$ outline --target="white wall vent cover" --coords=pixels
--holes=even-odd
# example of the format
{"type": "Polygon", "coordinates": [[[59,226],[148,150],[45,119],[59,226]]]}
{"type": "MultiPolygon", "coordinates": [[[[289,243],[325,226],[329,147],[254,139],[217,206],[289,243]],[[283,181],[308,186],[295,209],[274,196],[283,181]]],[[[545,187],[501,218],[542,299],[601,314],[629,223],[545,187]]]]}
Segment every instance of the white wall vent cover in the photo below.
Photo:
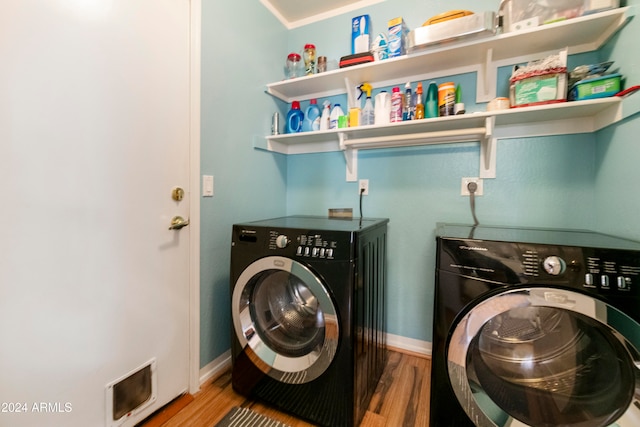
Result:
{"type": "Polygon", "coordinates": [[[305,25],[345,13],[381,2],[386,0],[318,0],[314,1],[310,0],[259,0],[263,5],[281,21],[286,28],[291,29],[305,25]]]}

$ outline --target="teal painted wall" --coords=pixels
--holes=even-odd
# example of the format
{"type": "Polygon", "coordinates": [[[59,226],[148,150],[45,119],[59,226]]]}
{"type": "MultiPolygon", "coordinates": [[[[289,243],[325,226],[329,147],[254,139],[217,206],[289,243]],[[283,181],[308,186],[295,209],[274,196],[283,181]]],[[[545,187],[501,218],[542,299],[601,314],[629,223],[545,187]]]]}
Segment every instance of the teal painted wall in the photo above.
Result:
{"type": "Polygon", "coordinates": [[[270,128],[271,113],[279,108],[278,102],[264,93],[265,83],[281,78],[281,68],[286,51],[287,31],[257,0],[251,6],[239,7],[236,3],[213,0],[204,0],[202,6],[201,174],[215,176],[215,193],[213,198],[201,198],[201,367],[230,349],[230,318],[229,273],[231,230],[233,222],[280,216],[286,212],[286,157],[253,149],[254,141],[264,138],[270,128]]]}
{"type": "MultiPolygon", "coordinates": [[[[345,182],[345,160],[341,153],[283,156],[252,148],[269,133],[271,114],[277,110],[285,114],[288,106],[264,94],[265,84],[282,78],[282,65],[288,51],[299,51],[305,43],[315,43],[319,54],[335,60],[349,53],[351,17],[367,12],[373,19],[374,32],[385,31],[387,19],[402,15],[412,29],[431,16],[450,9],[497,10],[498,0],[440,2],[436,1],[391,0],[288,32],[258,1],[239,9],[232,4],[203,0],[202,173],[215,175],[216,193],[212,199],[202,198],[201,367],[229,349],[229,294],[228,271],[231,223],[288,214],[325,214],[329,208],[350,207],[358,211],[357,184],[345,182]],[[216,40],[222,34],[234,33],[233,45],[216,40]],[[238,31],[237,22],[252,30],[238,31]]],[[[477,198],[477,215],[480,223],[522,226],[588,228],[640,238],[635,219],[640,203],[632,184],[640,179],[636,164],[640,154],[634,136],[640,132],[638,120],[631,119],[593,135],[576,135],[500,140],[497,153],[497,178],[484,181],[484,196],[477,198]]],[[[364,216],[389,217],[388,333],[430,342],[435,256],[434,227],[440,221],[472,223],[468,198],[459,195],[461,177],[478,176],[479,150],[477,142],[386,150],[361,151],[359,155],[359,177],[370,180],[370,195],[363,199],[364,216]]],[[[570,65],[612,58],[631,82],[640,83],[635,55],[628,55],[638,34],[637,20],[633,20],[611,48],[570,58],[570,65]]],[[[475,75],[460,75],[447,78],[463,85],[468,112],[484,110],[485,105],[474,105],[475,75]]],[[[506,96],[504,80],[511,73],[507,67],[499,72],[499,95],[506,96]]],[[[335,97],[332,101],[346,103],[346,97],[335,97]]]]}

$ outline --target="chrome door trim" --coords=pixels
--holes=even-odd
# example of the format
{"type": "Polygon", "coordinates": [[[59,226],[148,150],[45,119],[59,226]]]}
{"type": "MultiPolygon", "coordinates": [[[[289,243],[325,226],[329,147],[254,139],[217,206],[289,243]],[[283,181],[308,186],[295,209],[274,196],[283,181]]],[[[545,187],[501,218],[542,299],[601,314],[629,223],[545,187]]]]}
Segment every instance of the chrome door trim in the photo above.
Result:
{"type": "Polygon", "coordinates": [[[270,256],[258,260],[249,265],[241,274],[235,284],[232,299],[232,317],[236,336],[242,347],[260,370],[279,381],[292,384],[302,384],[313,380],[320,376],[328,367],[336,354],[340,335],[340,331],[336,309],[325,286],[317,275],[304,265],[292,259],[278,256],[270,256]],[[324,315],[325,332],[322,346],[300,357],[290,357],[277,353],[264,341],[256,331],[257,326],[251,316],[249,300],[245,297],[245,290],[255,276],[269,270],[278,270],[285,271],[296,276],[304,282],[318,299],[324,315]]]}
{"type": "MultiPolygon", "coordinates": [[[[475,306],[459,320],[446,346],[448,376],[457,398],[467,414],[477,427],[493,427],[498,426],[485,413],[474,397],[467,378],[466,358],[471,342],[489,320],[502,313],[521,307],[551,307],[573,311],[589,317],[608,327],[609,331],[625,348],[635,368],[635,390],[634,401],[640,401],[640,343],[636,337],[626,337],[607,322],[607,309],[615,310],[630,322],[638,336],[640,333],[640,325],[628,316],[616,308],[590,296],[573,291],[546,287],[527,287],[507,290],[486,299],[475,306]]],[[[621,426],[636,425],[640,417],[639,409],[632,403],[618,421],[627,418],[632,424],[620,424],[621,426]]],[[[506,422],[498,427],[507,426],[514,422],[521,427],[526,425],[508,415],[506,422]]],[[[492,410],[499,409],[491,400],[492,410]]]]}

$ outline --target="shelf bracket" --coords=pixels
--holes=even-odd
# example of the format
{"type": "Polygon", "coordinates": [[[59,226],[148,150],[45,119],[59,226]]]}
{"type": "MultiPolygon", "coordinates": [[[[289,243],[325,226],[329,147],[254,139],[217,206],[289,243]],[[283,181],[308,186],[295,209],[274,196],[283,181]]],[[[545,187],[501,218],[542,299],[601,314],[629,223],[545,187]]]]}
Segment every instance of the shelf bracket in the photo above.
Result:
{"type": "Polygon", "coordinates": [[[339,146],[343,153],[346,161],[346,182],[356,182],[358,177],[358,150],[353,148],[347,147],[345,143],[346,138],[345,134],[341,132],[342,133],[338,133],[339,141],[339,146]]]}
{"type": "Polygon", "coordinates": [[[495,116],[490,116],[485,119],[485,126],[486,132],[483,138],[480,142],[480,159],[479,178],[496,178],[496,159],[497,139],[494,135],[495,121],[495,116]]]}
{"type": "Polygon", "coordinates": [[[494,98],[495,98],[497,90],[496,86],[497,74],[497,67],[493,60],[493,48],[489,48],[486,50],[484,62],[481,64],[477,74],[477,80],[476,103],[488,102],[494,98]]]}

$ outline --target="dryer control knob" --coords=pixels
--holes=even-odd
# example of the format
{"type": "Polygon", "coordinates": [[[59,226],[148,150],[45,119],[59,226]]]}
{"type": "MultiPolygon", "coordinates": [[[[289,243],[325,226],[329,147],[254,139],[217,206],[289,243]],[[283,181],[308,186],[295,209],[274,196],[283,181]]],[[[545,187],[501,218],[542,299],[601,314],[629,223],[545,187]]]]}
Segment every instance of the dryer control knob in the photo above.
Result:
{"type": "Polygon", "coordinates": [[[561,258],[557,256],[548,256],[543,262],[543,266],[545,270],[548,274],[556,276],[561,274],[565,272],[566,266],[565,261],[561,258]]]}
{"type": "Polygon", "coordinates": [[[289,243],[290,242],[288,237],[285,235],[278,235],[275,242],[278,248],[285,248],[289,243]]]}

